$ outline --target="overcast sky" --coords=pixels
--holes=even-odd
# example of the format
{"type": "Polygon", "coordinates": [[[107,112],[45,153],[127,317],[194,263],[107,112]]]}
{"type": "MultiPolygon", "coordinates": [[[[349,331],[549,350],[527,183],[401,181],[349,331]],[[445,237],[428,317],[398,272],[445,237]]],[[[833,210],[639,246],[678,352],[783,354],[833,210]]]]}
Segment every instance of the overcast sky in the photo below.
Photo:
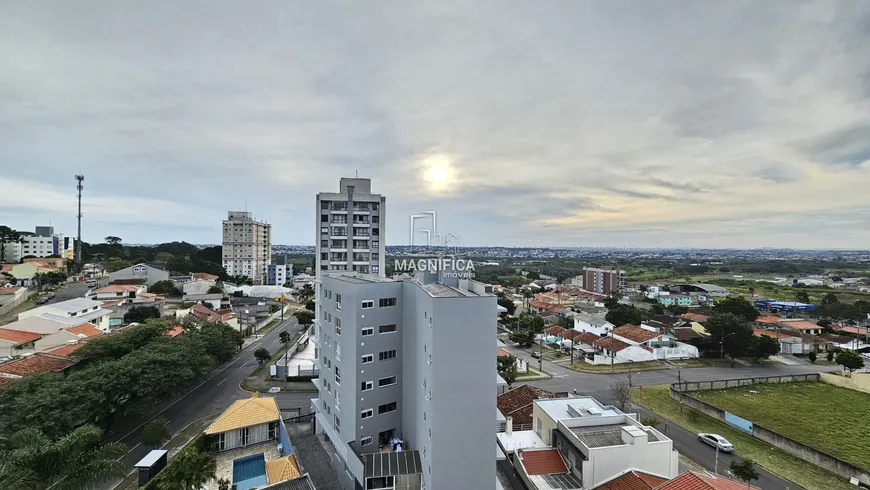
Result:
{"type": "Polygon", "coordinates": [[[313,244],[316,191],[336,191],[341,176],[371,177],[375,191],[388,196],[387,245],[408,243],[408,214],[435,209],[441,229],[458,233],[462,245],[567,246],[869,248],[870,229],[870,2],[859,0],[804,2],[785,0],[749,1],[414,1],[126,1],[38,2],[0,0],[0,222],[24,231],[51,222],[60,233],[75,234],[75,173],[85,174],[83,238],[92,242],[110,234],[138,244],[180,240],[196,243],[219,243],[221,222],[229,209],[247,209],[273,225],[273,244],[313,244]]]}

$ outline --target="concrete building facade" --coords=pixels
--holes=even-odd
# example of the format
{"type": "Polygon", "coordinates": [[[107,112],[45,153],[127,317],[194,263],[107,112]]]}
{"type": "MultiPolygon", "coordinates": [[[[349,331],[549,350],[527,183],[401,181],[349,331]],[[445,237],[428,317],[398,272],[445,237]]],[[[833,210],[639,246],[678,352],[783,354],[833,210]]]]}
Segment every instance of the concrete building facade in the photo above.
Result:
{"type": "Polygon", "coordinates": [[[268,265],[267,272],[267,279],[266,284],[271,285],[282,286],[293,277],[293,264],[288,259],[286,255],[275,255],[272,259],[272,263],[268,265]]]}
{"type": "Polygon", "coordinates": [[[604,295],[608,295],[614,292],[622,293],[625,289],[626,285],[625,277],[627,272],[609,267],[598,268],[584,267],[582,276],[583,288],[588,291],[604,295]]]}
{"type": "Polygon", "coordinates": [[[157,282],[169,280],[169,271],[144,263],[140,263],[130,267],[109,273],[109,282],[121,281],[140,282],[148,287],[152,286],[157,282]]]}
{"type": "Polygon", "coordinates": [[[319,277],[321,271],[350,271],[383,276],[385,271],[385,220],[386,214],[385,197],[371,193],[371,180],[360,178],[340,178],[339,192],[335,193],[321,192],[316,195],[315,268],[319,277]]]}
{"type": "Polygon", "coordinates": [[[496,329],[496,298],[488,285],[465,279],[438,277],[434,274],[420,275],[416,280],[388,280],[372,275],[326,273],[319,284],[314,338],[320,378],[316,381],[320,394],[311,402],[316,413],[317,429],[334,447],[334,461],[347,489],[386,488],[412,488],[432,490],[450,490],[460,488],[492,488],[496,483],[492,417],[496,411],[492,356],[481,355],[491,349],[496,329]],[[397,468],[410,468],[383,474],[384,458],[402,459],[397,468]],[[402,441],[402,452],[389,451],[396,437],[402,441]]]}
{"type": "Polygon", "coordinates": [[[241,275],[251,278],[255,285],[262,285],[266,283],[268,266],[271,262],[272,253],[271,248],[271,225],[262,221],[254,220],[251,212],[241,211],[229,211],[227,219],[223,221],[222,234],[222,255],[223,265],[229,275],[241,275]]]}

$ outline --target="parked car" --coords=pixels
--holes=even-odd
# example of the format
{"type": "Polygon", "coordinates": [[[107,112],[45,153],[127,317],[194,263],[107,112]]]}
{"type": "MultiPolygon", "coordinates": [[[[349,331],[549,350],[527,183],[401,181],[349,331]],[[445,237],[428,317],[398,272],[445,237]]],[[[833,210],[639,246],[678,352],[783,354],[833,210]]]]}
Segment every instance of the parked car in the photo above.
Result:
{"type": "Polygon", "coordinates": [[[87,287],[91,288],[95,288],[97,286],[97,282],[95,281],[91,281],[87,283],[87,287]]]}
{"type": "Polygon", "coordinates": [[[56,296],[54,292],[50,292],[47,296],[48,299],[54,299],[56,296]]]}
{"type": "Polygon", "coordinates": [[[40,305],[45,304],[48,300],[49,298],[46,296],[42,296],[37,300],[37,304],[40,305]]]}
{"type": "Polygon", "coordinates": [[[533,358],[537,359],[541,358],[541,356],[540,352],[535,351],[531,354],[533,358]]]}
{"type": "Polygon", "coordinates": [[[699,440],[713,447],[718,447],[719,451],[731,453],[734,449],[732,444],[728,440],[721,436],[716,434],[706,433],[699,433],[698,436],[699,440]]]}

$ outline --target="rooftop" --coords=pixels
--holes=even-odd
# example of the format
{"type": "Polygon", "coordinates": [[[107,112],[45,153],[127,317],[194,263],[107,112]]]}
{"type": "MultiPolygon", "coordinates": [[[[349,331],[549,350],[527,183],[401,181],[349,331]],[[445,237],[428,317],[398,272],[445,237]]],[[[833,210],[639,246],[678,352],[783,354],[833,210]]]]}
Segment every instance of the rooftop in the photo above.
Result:
{"type": "Polygon", "coordinates": [[[296,455],[291,455],[272,460],[266,462],[266,473],[268,484],[274,484],[282,481],[302,476],[296,460],[296,455]]]}
{"type": "Polygon", "coordinates": [[[623,325],[612,330],[611,333],[638,343],[644,343],[657,337],[661,334],[633,325],[623,325]]]}
{"type": "Polygon", "coordinates": [[[514,425],[532,425],[533,402],[538,399],[563,398],[567,398],[568,393],[555,393],[539,388],[528,385],[523,385],[497,395],[497,408],[505,417],[512,416],[514,425]]]}
{"type": "Polygon", "coordinates": [[[656,490],[762,490],[758,487],[754,486],[750,486],[745,483],[720,476],[704,475],[693,472],[686,472],[656,488],[656,490]]]}
{"type": "Polygon", "coordinates": [[[18,290],[23,289],[23,287],[0,287],[0,295],[10,295],[15,294],[18,290]]]}
{"type": "Polygon", "coordinates": [[[306,474],[290,480],[283,481],[278,483],[260,487],[259,490],[315,490],[315,489],[307,473],[306,474]]]}
{"type": "MultiPolygon", "coordinates": [[[[103,309],[99,309],[94,311],[90,311],[84,314],[73,317],[69,317],[48,313],[44,313],[38,316],[41,318],[65,324],[74,326],[89,322],[92,320],[112,314],[110,310],[103,309]]],[[[98,301],[97,304],[102,305],[98,301]]]]}
{"type": "Polygon", "coordinates": [[[610,337],[602,337],[595,341],[594,345],[612,352],[618,352],[622,350],[631,346],[631,345],[618,339],[610,337]]]}
{"type": "Polygon", "coordinates": [[[46,335],[55,333],[70,326],[50,319],[34,316],[13,322],[0,326],[0,329],[8,329],[32,332],[46,335]]]}
{"type": "Polygon", "coordinates": [[[45,353],[50,354],[57,356],[64,357],[70,357],[73,352],[85,345],[85,344],[80,342],[73,344],[69,344],[51,349],[45,351],[45,353]]]}
{"type": "Polygon", "coordinates": [[[612,416],[621,415],[623,412],[612,406],[607,406],[602,404],[592,397],[574,397],[572,398],[538,399],[534,402],[552,419],[555,421],[586,416],[612,416]],[[594,415],[593,412],[601,412],[594,415]]]}
{"type": "Polygon", "coordinates": [[[682,319],[694,322],[702,323],[708,321],[708,316],[694,313],[686,313],[681,316],[682,319]]]}
{"type": "Polygon", "coordinates": [[[523,451],[521,454],[523,466],[529,475],[538,475],[558,473],[568,473],[568,469],[557,449],[537,449],[523,451]]]}
{"type": "Polygon", "coordinates": [[[480,295],[472,291],[442,284],[437,283],[423,284],[417,284],[432,297],[476,297],[480,295]]]}
{"type": "Polygon", "coordinates": [[[68,368],[75,363],[66,358],[52,356],[38,353],[30,356],[0,364],[0,373],[4,373],[19,376],[24,376],[41,373],[58,372],[68,368]]]}
{"type": "Polygon", "coordinates": [[[40,308],[43,308],[63,311],[67,313],[75,313],[87,310],[92,310],[95,306],[99,308],[102,304],[101,302],[83,298],[74,298],[72,299],[44,306],[40,308]]]}
{"type": "Polygon", "coordinates": [[[33,332],[24,331],[2,328],[0,328],[0,341],[10,343],[16,345],[24,344],[38,340],[42,338],[42,334],[33,332]]]}
{"type": "Polygon", "coordinates": [[[362,455],[365,477],[381,477],[401,475],[408,475],[421,474],[423,470],[419,451],[386,452],[367,453],[362,455]]]}
{"type": "Polygon", "coordinates": [[[648,435],[648,442],[659,442],[658,437],[652,431],[645,431],[639,427],[631,425],[621,424],[609,424],[607,425],[576,427],[569,428],[578,438],[584,444],[590,448],[595,448],[627,445],[623,440],[623,433],[624,429],[630,427],[634,432],[641,431],[648,435]]]}
{"type": "Polygon", "coordinates": [[[800,330],[815,330],[823,328],[810,321],[802,319],[782,319],[779,323],[786,326],[800,330]]]}
{"type": "Polygon", "coordinates": [[[781,321],[781,317],[774,315],[762,315],[755,319],[757,323],[770,324],[775,324],[781,321]]]}
{"type": "Polygon", "coordinates": [[[629,470],[621,475],[606,482],[596,487],[595,490],[651,490],[668,481],[667,479],[639,471],[633,470],[629,470]]]}
{"type": "Polygon", "coordinates": [[[204,432],[209,435],[267,423],[279,420],[280,413],[274,398],[270,397],[259,397],[257,392],[254,392],[251,398],[236,401],[221,414],[204,432]]]}
{"type": "Polygon", "coordinates": [[[72,334],[77,335],[83,335],[86,337],[92,337],[102,335],[103,333],[99,328],[92,324],[88,323],[84,323],[79,325],[66,329],[66,331],[72,334]]]}
{"type": "Polygon", "coordinates": [[[139,291],[142,287],[132,285],[112,284],[92,291],[93,294],[104,293],[133,292],[139,291]]]}

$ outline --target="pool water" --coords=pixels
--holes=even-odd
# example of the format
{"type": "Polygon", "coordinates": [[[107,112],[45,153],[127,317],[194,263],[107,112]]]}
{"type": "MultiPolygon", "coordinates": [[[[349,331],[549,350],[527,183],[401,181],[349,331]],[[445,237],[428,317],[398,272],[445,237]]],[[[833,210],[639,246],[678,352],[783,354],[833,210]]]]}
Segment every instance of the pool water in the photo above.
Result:
{"type": "Polygon", "coordinates": [[[258,454],[237,459],[233,461],[233,479],[232,483],[236,486],[237,490],[249,490],[267,484],[264,454],[258,454]]]}

